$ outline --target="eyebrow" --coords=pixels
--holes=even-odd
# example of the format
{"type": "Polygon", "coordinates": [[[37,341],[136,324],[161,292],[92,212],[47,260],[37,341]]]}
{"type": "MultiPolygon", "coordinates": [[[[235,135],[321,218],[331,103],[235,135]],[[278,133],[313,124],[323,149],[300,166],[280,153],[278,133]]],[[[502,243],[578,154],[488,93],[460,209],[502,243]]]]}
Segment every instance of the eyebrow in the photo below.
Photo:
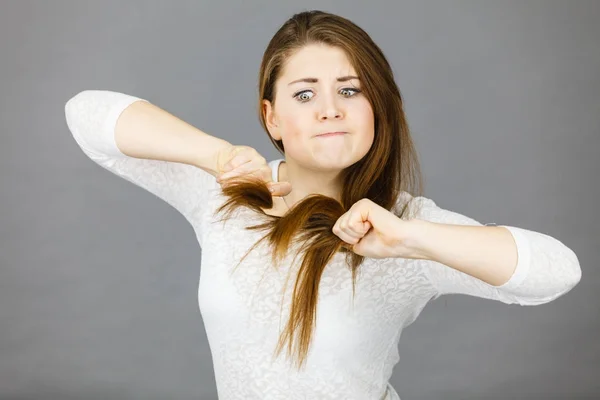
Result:
{"type": "MultiPolygon", "coordinates": [[[[299,82],[315,83],[318,82],[318,78],[306,77],[308,78],[303,78],[295,80],[289,83],[288,86],[299,82]]],[[[355,79],[360,80],[357,76],[341,76],[343,77],[338,77],[337,80],[339,82],[343,82],[355,79]]]]}

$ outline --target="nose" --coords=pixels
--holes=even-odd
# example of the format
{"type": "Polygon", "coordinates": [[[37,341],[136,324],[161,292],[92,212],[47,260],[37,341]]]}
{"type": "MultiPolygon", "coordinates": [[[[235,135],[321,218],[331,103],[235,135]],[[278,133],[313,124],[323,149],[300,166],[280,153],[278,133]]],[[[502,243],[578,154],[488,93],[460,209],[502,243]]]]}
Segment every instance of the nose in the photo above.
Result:
{"type": "MultiPolygon", "coordinates": [[[[343,117],[343,113],[341,109],[335,99],[329,97],[323,100],[319,112],[319,120],[325,120],[340,119],[343,117]]],[[[327,96],[323,96],[323,98],[327,96]]]]}

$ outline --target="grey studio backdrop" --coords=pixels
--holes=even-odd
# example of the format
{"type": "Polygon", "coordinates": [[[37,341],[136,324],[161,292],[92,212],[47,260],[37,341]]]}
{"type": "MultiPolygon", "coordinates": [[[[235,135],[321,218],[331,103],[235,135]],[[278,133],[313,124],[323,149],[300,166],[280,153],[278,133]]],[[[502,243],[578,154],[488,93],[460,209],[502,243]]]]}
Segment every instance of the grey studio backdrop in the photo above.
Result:
{"type": "Polygon", "coordinates": [[[280,157],[261,130],[256,115],[257,73],[263,50],[278,27],[294,12],[318,8],[345,16],[362,26],[383,49],[393,66],[423,166],[426,194],[441,206],[470,216],[482,222],[517,226],[553,235],[575,251],[582,266],[582,282],[572,291],[548,305],[525,307],[459,295],[444,296],[430,303],[400,341],[400,361],[391,380],[403,400],[464,399],[600,399],[600,297],[598,196],[600,165],[600,1],[297,1],[210,2],[190,1],[2,1],[0,5],[1,90],[0,180],[2,189],[0,215],[0,399],[217,399],[211,356],[197,302],[201,252],[190,225],[179,213],[156,197],[97,166],[80,151],[66,125],[63,106],[70,97],[85,89],[115,90],[145,98],[210,133],[236,144],[252,145],[269,160],[280,157]]]}

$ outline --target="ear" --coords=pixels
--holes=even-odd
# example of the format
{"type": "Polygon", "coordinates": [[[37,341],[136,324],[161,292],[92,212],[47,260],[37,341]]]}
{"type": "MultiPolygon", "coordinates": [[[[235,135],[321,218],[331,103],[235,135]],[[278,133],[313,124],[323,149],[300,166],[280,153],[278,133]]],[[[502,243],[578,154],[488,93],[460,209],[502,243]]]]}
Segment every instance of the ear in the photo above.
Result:
{"type": "Polygon", "coordinates": [[[272,136],[274,140],[281,140],[281,136],[273,106],[270,101],[266,99],[262,101],[262,110],[264,117],[266,125],[270,135],[272,136]]]}

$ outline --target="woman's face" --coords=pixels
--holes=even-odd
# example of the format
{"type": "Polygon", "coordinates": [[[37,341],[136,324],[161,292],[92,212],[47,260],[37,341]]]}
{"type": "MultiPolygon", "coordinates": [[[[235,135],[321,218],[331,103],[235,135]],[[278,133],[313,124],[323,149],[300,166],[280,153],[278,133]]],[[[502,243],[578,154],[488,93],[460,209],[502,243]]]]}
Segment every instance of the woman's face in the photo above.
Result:
{"type": "Polygon", "coordinates": [[[305,168],[323,171],[339,171],[352,165],[364,157],[371,147],[374,137],[374,117],[371,105],[361,91],[361,84],[354,69],[343,50],[322,44],[312,44],[304,47],[296,52],[288,59],[284,68],[276,83],[274,105],[264,100],[265,119],[271,135],[274,139],[283,141],[286,157],[305,168]],[[329,132],[344,132],[344,134],[328,136],[317,136],[329,132]]]}

